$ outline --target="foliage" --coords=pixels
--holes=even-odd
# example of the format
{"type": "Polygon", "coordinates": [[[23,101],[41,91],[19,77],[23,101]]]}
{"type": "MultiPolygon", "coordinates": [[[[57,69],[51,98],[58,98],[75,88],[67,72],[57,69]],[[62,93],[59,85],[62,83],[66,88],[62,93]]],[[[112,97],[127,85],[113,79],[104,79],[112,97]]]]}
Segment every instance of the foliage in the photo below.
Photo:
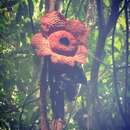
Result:
{"type": "MultiPolygon", "coordinates": [[[[30,42],[31,36],[35,33],[39,31],[39,17],[45,13],[45,0],[1,0],[0,3],[0,130],[14,130],[18,129],[21,130],[39,130],[39,83],[40,63],[40,59],[34,55],[33,49],[30,46],[30,42]]],[[[97,41],[100,31],[98,27],[96,5],[88,0],[76,0],[71,2],[69,6],[68,6],[69,0],[64,0],[63,4],[62,9],[63,14],[67,14],[67,18],[77,18],[81,20],[86,22],[91,29],[91,31],[88,43],[89,50],[88,59],[88,63],[83,66],[86,77],[88,80],[88,85],[91,77],[91,70],[94,58],[100,61],[100,68],[98,76],[97,91],[96,110],[99,114],[94,116],[99,122],[100,130],[106,129],[107,130],[121,129],[125,127],[120,113],[118,104],[116,98],[118,98],[121,104],[122,109],[124,110],[125,77],[125,65],[126,63],[125,58],[126,54],[125,35],[125,31],[126,27],[124,11],[120,14],[116,22],[115,41],[114,47],[115,51],[114,53],[117,77],[117,87],[119,95],[117,97],[113,80],[113,76],[112,47],[112,31],[107,35],[105,43],[104,51],[102,56],[103,60],[97,59],[94,55],[95,50],[97,41]],[[66,11],[68,7],[68,12],[66,11]],[[95,11],[95,14],[92,12],[95,11]]],[[[78,129],[83,130],[87,128],[89,124],[88,118],[89,96],[89,86],[83,86],[77,96],[74,104],[74,107],[66,102],[65,109],[66,111],[66,115],[65,119],[67,123],[65,129],[69,129],[71,130],[78,129]]],[[[105,20],[107,20],[109,14],[111,1],[107,0],[108,1],[103,1],[103,6],[104,10],[105,20]]],[[[52,114],[51,109],[51,105],[49,97],[47,97],[48,104],[48,118],[51,119],[52,114]]],[[[119,8],[122,8],[124,3],[122,2],[119,8]]]]}

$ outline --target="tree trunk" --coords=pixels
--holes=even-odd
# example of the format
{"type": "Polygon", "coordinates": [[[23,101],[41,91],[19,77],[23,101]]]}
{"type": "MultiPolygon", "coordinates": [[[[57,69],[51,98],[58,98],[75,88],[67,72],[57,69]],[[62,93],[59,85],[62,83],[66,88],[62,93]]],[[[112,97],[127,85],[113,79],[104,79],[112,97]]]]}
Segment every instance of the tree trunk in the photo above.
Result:
{"type": "Polygon", "coordinates": [[[98,97],[97,90],[98,76],[100,64],[100,62],[103,58],[102,56],[104,51],[105,41],[109,32],[110,32],[113,27],[114,26],[119,15],[119,6],[121,2],[122,1],[116,2],[116,0],[112,0],[111,5],[111,12],[109,17],[106,19],[108,19],[105,23],[103,8],[103,1],[101,0],[96,0],[97,9],[98,19],[99,34],[98,39],[96,46],[96,48],[95,57],[96,57],[93,61],[91,73],[91,76],[89,86],[89,95],[88,102],[89,106],[88,111],[89,119],[89,125],[88,129],[92,128],[93,129],[101,129],[99,128],[100,122],[100,118],[98,116],[97,109],[98,111],[97,105],[98,107],[98,97]]]}
{"type": "Polygon", "coordinates": [[[47,115],[46,104],[46,96],[47,82],[47,72],[48,74],[47,70],[48,72],[47,66],[48,62],[47,64],[48,59],[47,58],[49,57],[45,57],[44,59],[42,57],[41,62],[42,62],[41,65],[42,69],[41,70],[41,74],[40,79],[41,77],[40,82],[40,129],[43,130],[49,130],[49,127],[47,119],[47,115]],[[43,62],[44,61],[44,64],[43,62]]]}
{"type": "MultiPolygon", "coordinates": [[[[48,86],[48,79],[49,67],[48,69],[50,62],[49,64],[50,60],[49,62],[49,57],[43,57],[45,58],[41,58],[41,67],[42,65],[41,74],[40,89],[40,129],[43,130],[49,130],[49,124],[47,120],[47,116],[46,103],[46,90],[48,86]]],[[[47,12],[53,11],[57,8],[58,8],[56,5],[56,0],[45,0],[45,13],[49,13],[47,12]]],[[[60,3],[60,0],[58,0],[57,3],[57,5],[59,1],[60,3]]]]}

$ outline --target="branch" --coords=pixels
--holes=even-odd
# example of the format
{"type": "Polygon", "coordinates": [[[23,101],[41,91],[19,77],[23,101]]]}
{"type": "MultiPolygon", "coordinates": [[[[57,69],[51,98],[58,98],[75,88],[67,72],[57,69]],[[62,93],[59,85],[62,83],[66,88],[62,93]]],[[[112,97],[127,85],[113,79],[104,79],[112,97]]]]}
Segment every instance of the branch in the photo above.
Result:
{"type": "Polygon", "coordinates": [[[85,1],[86,0],[82,0],[80,3],[78,11],[76,12],[76,16],[77,18],[80,14],[81,7],[82,8],[84,7],[82,6],[85,1]]]}
{"type": "Polygon", "coordinates": [[[129,23],[130,15],[128,14],[130,14],[129,10],[130,12],[129,8],[129,4],[127,0],[125,0],[125,16],[126,30],[126,36],[125,43],[126,45],[125,46],[126,54],[125,59],[126,63],[125,74],[125,96],[124,94],[125,98],[124,96],[125,100],[125,114],[128,114],[128,110],[130,105],[129,104],[127,100],[129,99],[127,99],[129,94],[128,94],[130,89],[129,88],[129,67],[128,69],[129,63],[129,57],[130,53],[129,48],[130,45],[129,40],[129,32],[130,34],[129,29],[129,23]]]}
{"type": "MultiPolygon", "coordinates": [[[[126,65],[122,65],[124,66],[120,66],[115,69],[119,70],[122,69],[126,69],[126,65]]],[[[128,68],[130,68],[130,64],[129,63],[128,68]]]]}
{"type": "MultiPolygon", "coordinates": [[[[108,34],[116,22],[117,19],[120,13],[119,12],[119,11],[113,14],[113,11],[117,11],[119,8],[119,6],[116,7],[116,9],[114,9],[115,4],[115,0],[111,1],[113,2],[111,6],[111,14],[108,19],[109,19],[106,25],[105,24],[103,13],[103,9],[102,5],[101,0],[97,0],[97,7],[99,23],[99,33],[98,40],[96,46],[95,58],[96,56],[100,61],[104,58],[102,56],[104,51],[105,43],[106,38],[108,34]],[[110,26],[111,19],[112,21],[111,25],[110,26]],[[116,17],[116,18],[113,17],[117,16],[116,17]]],[[[98,100],[97,95],[97,83],[99,70],[100,64],[100,62],[94,59],[93,62],[92,66],[90,82],[89,87],[89,103],[88,103],[90,107],[89,106],[89,110],[92,114],[96,115],[96,112],[94,108],[96,105],[96,100],[98,100]]],[[[91,118],[91,114],[89,115],[90,119],[89,119],[92,124],[92,120],[94,120],[93,123],[97,124],[98,119],[96,121],[96,116],[92,117],[91,118]]],[[[95,127],[95,128],[92,129],[95,129],[96,128],[96,125],[92,127],[95,127]]]]}
{"type": "Polygon", "coordinates": [[[120,13],[119,11],[119,7],[120,3],[118,0],[112,0],[111,8],[111,12],[106,25],[106,33],[108,34],[114,25],[115,25],[120,13]]]}
{"type": "Polygon", "coordinates": [[[49,10],[49,6],[50,0],[45,0],[45,12],[46,14],[49,10]]]}
{"type": "Polygon", "coordinates": [[[102,28],[104,28],[105,24],[104,15],[103,8],[103,4],[102,0],[96,0],[97,6],[97,11],[99,23],[99,29],[101,32],[102,28]]]}
{"type": "Polygon", "coordinates": [[[33,99],[25,103],[25,105],[28,105],[37,101],[41,98],[39,97],[34,99],[33,99]]]}
{"type": "MultiPolygon", "coordinates": [[[[40,79],[41,77],[40,82],[40,129],[43,130],[49,130],[49,124],[47,118],[46,103],[46,89],[48,86],[47,79],[48,81],[47,77],[49,72],[48,73],[49,69],[48,70],[49,63],[49,59],[50,61],[49,57],[45,56],[47,57],[42,58],[44,57],[41,58],[42,63],[41,61],[41,75],[40,79]]],[[[45,13],[48,13],[49,11],[53,11],[55,10],[56,0],[45,0],[45,13]]]]}
{"type": "MultiPolygon", "coordinates": [[[[116,22],[118,18],[120,13],[123,9],[122,8],[120,12],[116,10],[119,10],[119,3],[118,5],[115,10],[114,7],[116,5],[115,0],[113,0],[113,2],[111,6],[111,14],[108,21],[106,26],[102,25],[104,26],[101,25],[103,24],[100,19],[99,30],[99,35],[98,40],[96,45],[96,49],[95,56],[96,57],[100,60],[102,60],[102,54],[104,50],[105,42],[107,35],[110,31],[116,22]],[[117,11],[115,14],[114,11],[117,11]],[[117,16],[116,17],[116,18],[113,17],[117,16]]],[[[93,62],[91,74],[91,81],[93,85],[91,86],[95,87],[93,89],[95,90],[97,82],[99,69],[100,63],[99,61],[95,60],[93,62]]],[[[101,16],[101,19],[104,19],[102,15],[103,12],[99,12],[103,9],[98,8],[102,5],[99,5],[100,0],[97,0],[97,7],[98,11],[98,15],[99,17],[100,15],[99,20],[101,16]]]]}
{"type": "Polygon", "coordinates": [[[49,62],[49,57],[45,57],[44,60],[42,57],[41,61],[42,59],[41,66],[41,70],[40,70],[41,72],[40,79],[41,77],[40,82],[40,124],[41,130],[49,130],[49,127],[47,118],[46,103],[46,89],[48,86],[47,82],[48,78],[47,80],[48,70],[48,62],[49,64],[48,60],[49,62]]]}
{"type": "Polygon", "coordinates": [[[71,0],[69,0],[68,5],[67,3],[67,7],[65,13],[65,17],[67,17],[68,10],[71,2],[73,1],[71,0]]]}
{"type": "Polygon", "coordinates": [[[19,127],[20,129],[21,127],[21,123],[22,117],[26,103],[30,96],[32,96],[35,92],[39,90],[39,88],[37,88],[34,90],[25,98],[21,109],[22,109],[20,114],[19,117],[19,124],[20,122],[19,127]]]}
{"type": "Polygon", "coordinates": [[[93,57],[93,60],[95,60],[99,62],[99,63],[103,65],[107,68],[112,69],[111,64],[109,65],[104,62],[96,56],[95,55],[94,56],[92,52],[88,51],[88,57],[89,55],[92,59],[93,57]]]}

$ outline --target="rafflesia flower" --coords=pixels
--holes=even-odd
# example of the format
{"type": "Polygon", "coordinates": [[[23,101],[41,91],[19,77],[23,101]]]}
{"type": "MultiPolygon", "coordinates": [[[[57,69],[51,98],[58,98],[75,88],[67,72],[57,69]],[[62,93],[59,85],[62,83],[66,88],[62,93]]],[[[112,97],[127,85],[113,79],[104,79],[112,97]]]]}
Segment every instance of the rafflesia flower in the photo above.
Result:
{"type": "Polygon", "coordinates": [[[89,30],[86,28],[84,24],[77,20],[69,20],[67,21],[61,14],[56,11],[53,12],[49,13],[42,17],[41,20],[41,33],[39,33],[35,34],[32,38],[32,45],[36,48],[36,52],[38,56],[50,56],[53,63],[66,64],[72,66],[74,66],[77,62],[81,64],[84,64],[86,60],[87,54],[88,50],[87,52],[86,40],[88,37],[89,30]]]}

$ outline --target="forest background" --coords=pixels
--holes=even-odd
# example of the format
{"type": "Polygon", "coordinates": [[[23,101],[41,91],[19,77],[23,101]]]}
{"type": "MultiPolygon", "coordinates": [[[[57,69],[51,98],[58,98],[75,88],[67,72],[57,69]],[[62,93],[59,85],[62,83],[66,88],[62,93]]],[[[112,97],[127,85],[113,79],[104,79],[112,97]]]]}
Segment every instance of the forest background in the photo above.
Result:
{"type": "MultiPolygon", "coordinates": [[[[73,106],[72,108],[67,101],[65,105],[65,120],[66,122],[65,129],[73,130],[77,129],[84,130],[130,130],[130,88],[130,23],[130,0],[57,0],[57,6],[60,12],[69,19],[78,19],[82,21],[91,28],[88,44],[89,51],[88,54],[88,62],[83,66],[84,72],[88,81],[88,84],[80,89],[73,106]]],[[[40,59],[35,55],[33,50],[30,45],[32,35],[40,30],[39,23],[39,18],[45,14],[46,0],[1,0],[0,3],[0,130],[39,130],[39,83],[41,67],[40,66],[40,59]]],[[[52,114],[49,96],[47,96],[47,101],[48,119],[51,120],[52,114]]]]}

